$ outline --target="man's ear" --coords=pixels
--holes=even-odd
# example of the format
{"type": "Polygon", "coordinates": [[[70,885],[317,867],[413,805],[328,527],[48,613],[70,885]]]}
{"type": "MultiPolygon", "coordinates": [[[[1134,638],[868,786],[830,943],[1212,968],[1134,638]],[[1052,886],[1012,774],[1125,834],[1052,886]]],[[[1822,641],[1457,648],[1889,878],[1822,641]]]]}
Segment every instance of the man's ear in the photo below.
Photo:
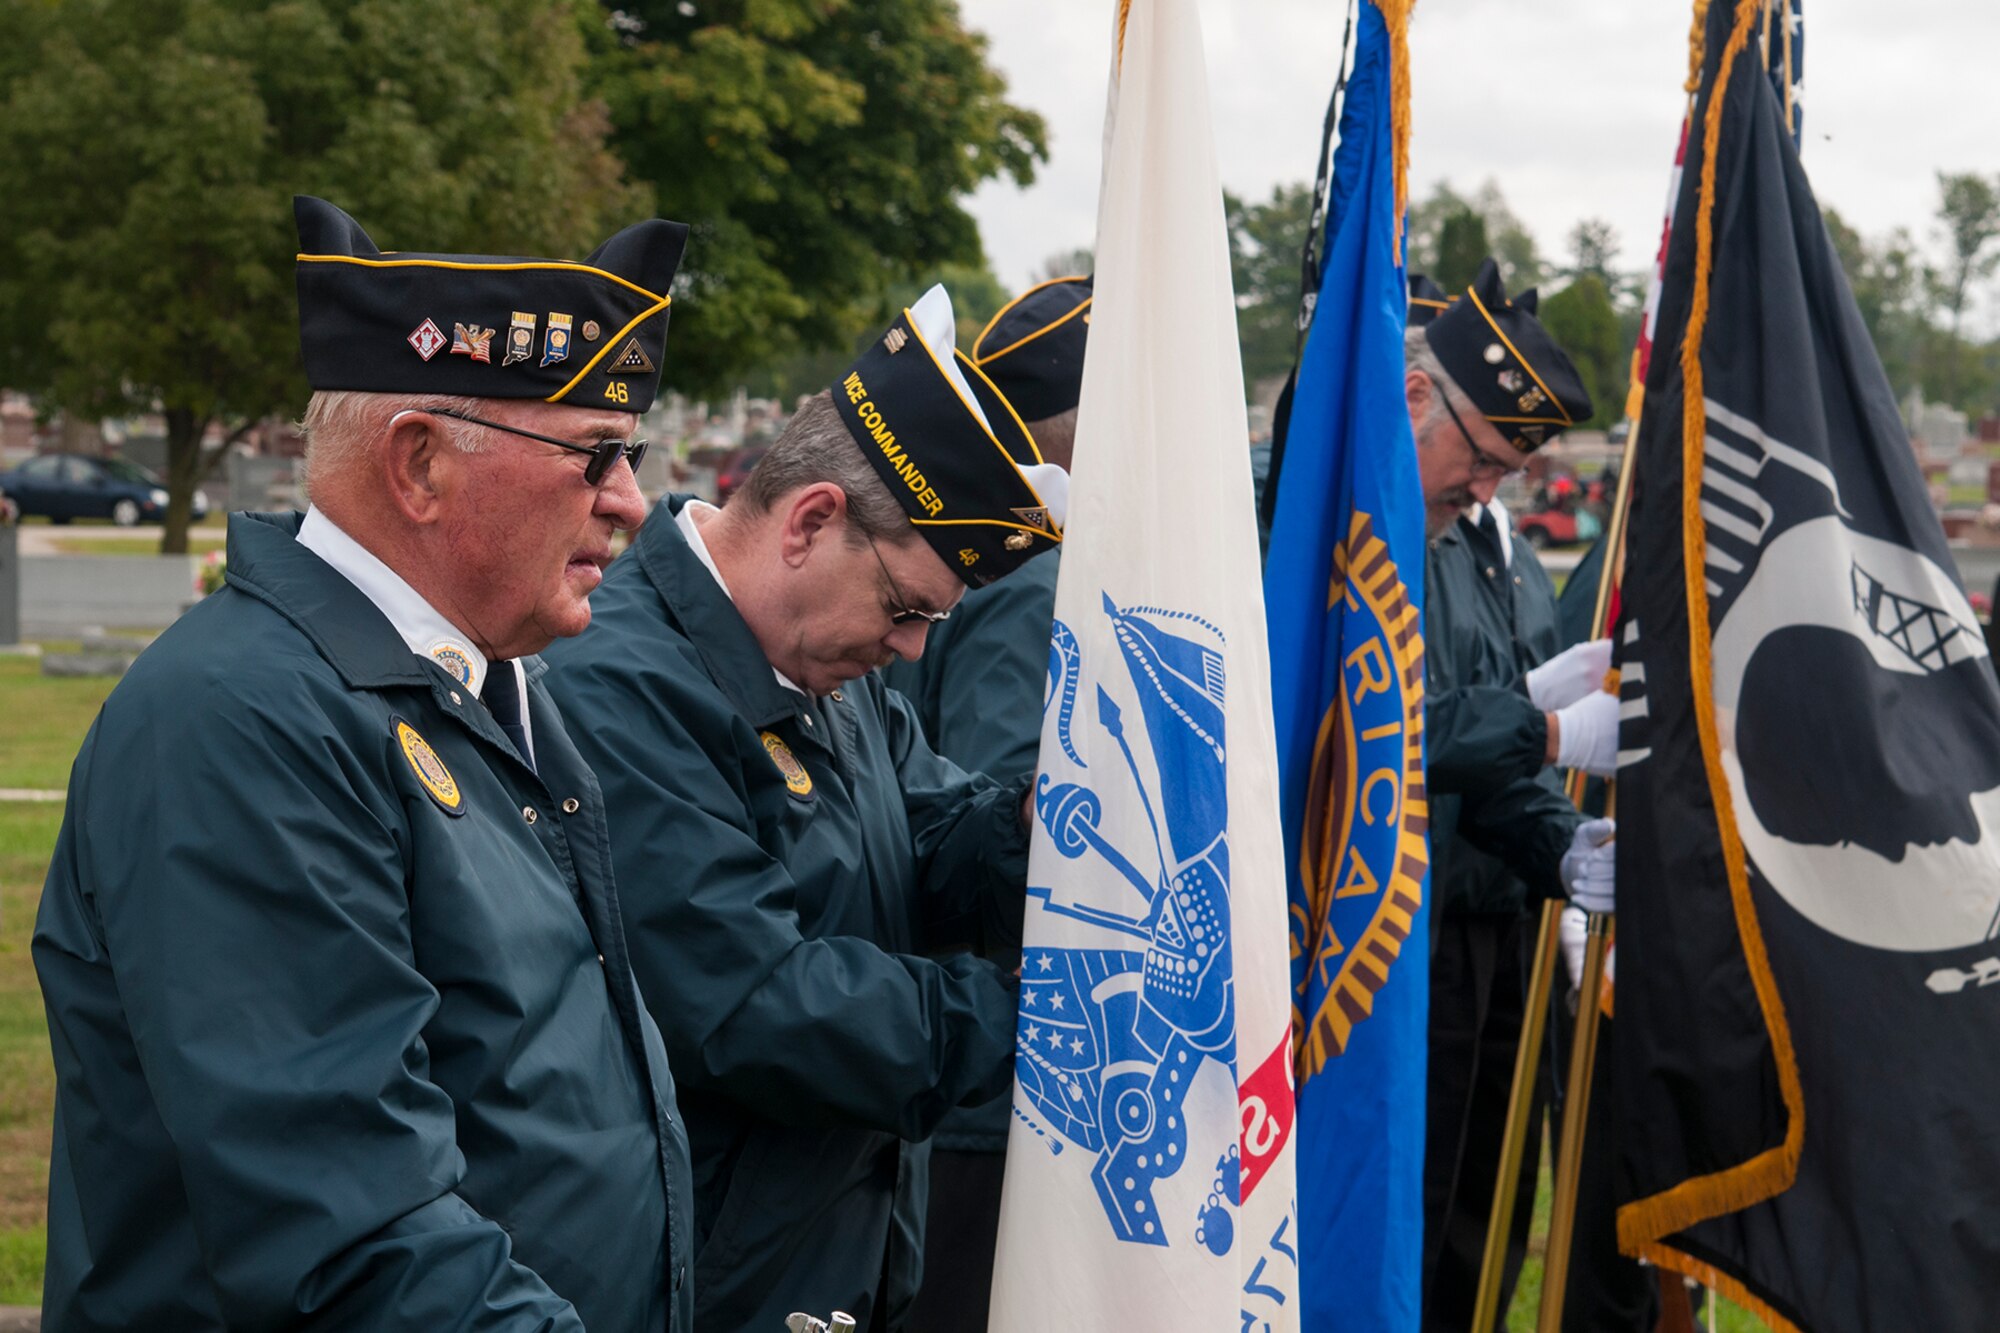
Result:
{"type": "Polygon", "coordinates": [[[787,565],[796,568],[802,565],[816,547],[835,539],[845,529],[847,497],[840,487],[830,482],[819,482],[799,489],[786,498],[785,520],[781,534],[781,557],[787,565]]]}
{"type": "Polygon", "coordinates": [[[1412,423],[1420,423],[1427,418],[1435,388],[1431,378],[1419,369],[1406,370],[1405,387],[1407,409],[1412,423]]]}
{"type": "Polygon", "coordinates": [[[403,516],[411,523],[425,525],[436,523],[442,515],[444,499],[456,488],[462,468],[462,457],[439,420],[425,413],[409,412],[395,415],[377,446],[390,493],[403,516]]]}

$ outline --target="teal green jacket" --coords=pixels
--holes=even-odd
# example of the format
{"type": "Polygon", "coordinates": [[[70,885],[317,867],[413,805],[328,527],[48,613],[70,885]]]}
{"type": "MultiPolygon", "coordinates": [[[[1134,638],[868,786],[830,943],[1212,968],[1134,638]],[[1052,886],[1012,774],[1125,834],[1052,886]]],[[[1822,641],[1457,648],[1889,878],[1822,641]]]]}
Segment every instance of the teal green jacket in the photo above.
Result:
{"type": "Polygon", "coordinates": [[[1431,857],[1433,921],[1447,910],[1502,914],[1518,912],[1528,897],[1561,897],[1560,862],[1580,818],[1544,765],[1546,722],[1519,684],[1524,674],[1559,650],[1554,586],[1526,542],[1514,539],[1511,569],[1484,535],[1463,519],[1429,544],[1426,566],[1425,641],[1427,690],[1426,761],[1433,802],[1431,857]]]}
{"type": "Polygon", "coordinates": [[[780,685],[747,624],[674,525],[679,499],[662,504],[594,596],[590,631],[549,650],[549,685],[604,786],[622,904],[641,989],[663,1029],[681,1091],[696,1171],[696,1324],[704,1331],[779,1329],[789,1311],[848,1310],[864,1328],[895,1329],[920,1277],[923,1156],[906,1148],[928,1137],[952,1105],[994,1097],[1011,1084],[1017,984],[1012,974],[974,956],[924,957],[940,935],[1019,937],[1028,842],[1018,814],[1025,783],[1005,787],[934,754],[907,702],[871,676],[816,700],[780,685]]]}
{"type": "Polygon", "coordinates": [[[293,538],[300,516],[235,516],[229,522],[228,587],[201,602],[146,651],[110,696],[79,754],[33,940],[57,1073],[43,1326],[66,1333],[108,1329],[657,1331],[691,1329],[689,1167],[660,1036],[640,1004],[619,918],[600,794],[544,689],[529,687],[540,775],[526,766],[480,702],[405,644],[365,595],[293,538]]]}
{"type": "MultiPolygon", "coordinates": [[[[914,661],[900,660],[882,669],[883,679],[912,702],[932,748],[964,769],[1010,780],[1034,772],[1038,762],[1043,698],[1047,682],[1051,630],[1061,551],[1057,548],[1041,554],[1004,579],[965,594],[949,620],[930,629],[923,656],[914,661]]],[[[987,1103],[953,1109],[938,1129],[932,1142],[940,1151],[1004,1153],[1011,1119],[1011,1089],[987,1103]]],[[[1010,971],[1019,964],[1019,949],[985,948],[983,954],[1010,971]]]]}

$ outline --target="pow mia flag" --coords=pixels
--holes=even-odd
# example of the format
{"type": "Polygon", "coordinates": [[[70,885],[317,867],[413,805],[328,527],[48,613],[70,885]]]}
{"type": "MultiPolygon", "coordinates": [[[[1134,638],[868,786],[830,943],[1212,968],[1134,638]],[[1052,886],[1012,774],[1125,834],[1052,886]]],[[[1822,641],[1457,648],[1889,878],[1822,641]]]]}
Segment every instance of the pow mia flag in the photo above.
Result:
{"type": "Polygon", "coordinates": [[[1850,294],[1756,48],[1761,0],[1736,0],[1710,10],[1706,63],[1664,280],[1657,347],[1648,376],[1620,633],[1624,707],[1619,795],[1618,1103],[1621,1113],[1620,1247],[1723,1286],[1783,1330],[1991,1329],[1993,1274],[2000,1271],[2000,1131],[2000,937],[2000,686],[1931,507],[1887,381],[1850,294]]]}

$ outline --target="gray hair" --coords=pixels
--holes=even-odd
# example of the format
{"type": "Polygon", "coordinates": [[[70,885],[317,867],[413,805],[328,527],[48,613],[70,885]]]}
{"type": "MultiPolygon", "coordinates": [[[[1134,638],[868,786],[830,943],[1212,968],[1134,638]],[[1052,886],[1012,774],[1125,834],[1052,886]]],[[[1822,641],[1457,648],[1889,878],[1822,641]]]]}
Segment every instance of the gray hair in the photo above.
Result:
{"type": "MultiPolygon", "coordinates": [[[[482,416],[483,400],[463,396],[398,394],[347,390],[314,391],[298,427],[306,441],[305,468],[308,495],[318,483],[328,483],[357,462],[365,445],[384,431],[397,412],[409,410],[462,412],[482,416]]],[[[478,451],[481,432],[469,423],[442,417],[447,437],[460,452],[471,453],[478,451]]]]}
{"type": "Polygon", "coordinates": [[[846,494],[847,512],[859,537],[903,542],[916,536],[904,510],[872,467],[833,406],[830,389],[806,398],[771,448],[728,502],[758,514],[769,513],[783,496],[809,485],[830,482],[846,494]]]}
{"type": "MultiPolygon", "coordinates": [[[[1422,327],[1412,327],[1406,330],[1405,341],[1406,372],[1412,370],[1420,372],[1445,391],[1460,398],[1466,397],[1456,380],[1445,370],[1429,343],[1422,327]]],[[[1448,412],[1445,400],[1441,394],[1433,394],[1426,418],[1412,424],[1420,432],[1439,422],[1448,412]]]]}

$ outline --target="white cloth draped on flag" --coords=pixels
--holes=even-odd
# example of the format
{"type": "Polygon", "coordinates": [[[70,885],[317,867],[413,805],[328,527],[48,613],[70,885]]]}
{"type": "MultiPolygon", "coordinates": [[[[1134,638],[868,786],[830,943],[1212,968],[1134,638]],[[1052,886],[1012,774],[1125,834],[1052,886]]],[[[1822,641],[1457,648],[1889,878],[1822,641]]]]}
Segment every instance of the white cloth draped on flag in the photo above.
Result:
{"type": "Polygon", "coordinates": [[[1132,0],[1120,10],[1096,256],[1096,278],[1044,716],[1027,907],[1014,1110],[990,1321],[995,1333],[1162,1327],[1260,1331],[1298,1328],[1286,906],[1266,637],[1235,311],[1199,24],[1193,0],[1132,0]]]}

